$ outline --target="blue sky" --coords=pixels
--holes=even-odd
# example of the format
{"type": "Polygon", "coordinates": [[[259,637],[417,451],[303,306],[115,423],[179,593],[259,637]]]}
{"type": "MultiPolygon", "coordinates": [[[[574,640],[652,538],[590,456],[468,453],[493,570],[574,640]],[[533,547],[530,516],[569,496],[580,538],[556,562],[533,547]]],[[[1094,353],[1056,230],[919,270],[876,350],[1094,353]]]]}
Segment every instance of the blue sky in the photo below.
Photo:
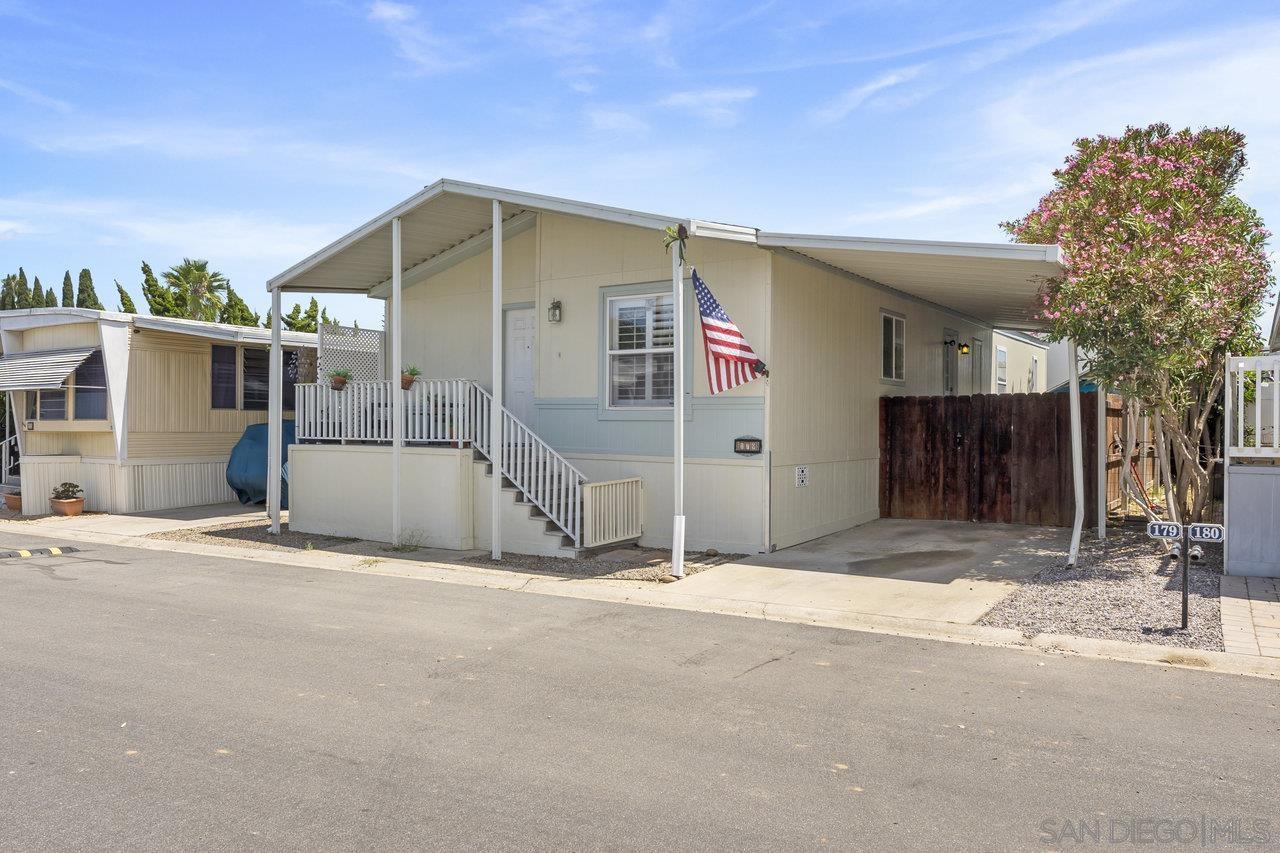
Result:
{"type": "MultiPolygon", "coordinates": [[[[1271,88],[1280,77],[1280,11],[1273,2],[1073,0],[1062,2],[699,2],[616,4],[577,1],[500,3],[295,1],[197,3],[0,1],[0,271],[22,266],[48,284],[88,266],[108,307],[115,307],[114,278],[138,297],[142,259],[160,270],[186,257],[208,257],[257,310],[266,308],[265,279],[439,177],[452,177],[653,211],[791,231],[966,240],[1003,240],[996,223],[1030,209],[1075,138],[1163,119],[1175,125],[1232,124],[1248,134],[1252,167],[1241,191],[1275,229],[1280,223],[1280,113],[1271,88]]],[[[376,303],[354,296],[326,300],[340,317],[377,325],[376,303]]]]}

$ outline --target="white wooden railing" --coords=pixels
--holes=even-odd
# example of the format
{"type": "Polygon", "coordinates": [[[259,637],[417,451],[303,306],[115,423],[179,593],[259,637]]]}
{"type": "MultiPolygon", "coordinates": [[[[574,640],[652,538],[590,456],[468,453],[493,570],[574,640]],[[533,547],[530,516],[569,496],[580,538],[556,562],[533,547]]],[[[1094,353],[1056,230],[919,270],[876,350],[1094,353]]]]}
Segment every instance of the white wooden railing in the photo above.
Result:
{"type": "Polygon", "coordinates": [[[19,458],[18,439],[17,434],[12,434],[4,438],[3,443],[0,447],[0,482],[7,484],[17,476],[19,458]]]}
{"type": "Polygon", "coordinates": [[[639,537],[643,519],[643,487],[641,477],[590,484],[582,473],[503,406],[501,410],[501,445],[495,461],[490,434],[492,395],[474,380],[458,379],[439,380],[418,379],[407,392],[400,389],[397,381],[350,382],[339,392],[325,384],[313,383],[295,385],[295,416],[298,441],[391,442],[393,394],[405,394],[405,443],[442,443],[473,446],[580,548],[591,548],[639,537]]]}
{"type": "Polygon", "coordinates": [[[1280,398],[1280,354],[1250,357],[1231,357],[1228,361],[1227,383],[1229,452],[1232,457],[1280,457],[1280,398]]]}

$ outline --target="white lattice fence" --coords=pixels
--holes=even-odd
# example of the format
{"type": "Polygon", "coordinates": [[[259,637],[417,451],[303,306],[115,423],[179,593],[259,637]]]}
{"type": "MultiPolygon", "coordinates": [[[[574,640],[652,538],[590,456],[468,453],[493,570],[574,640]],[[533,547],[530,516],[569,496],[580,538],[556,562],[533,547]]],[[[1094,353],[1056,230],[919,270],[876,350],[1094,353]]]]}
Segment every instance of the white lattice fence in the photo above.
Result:
{"type": "Polygon", "coordinates": [[[318,332],[318,378],[323,379],[335,370],[344,369],[350,372],[352,381],[378,381],[385,377],[385,334],[377,330],[331,325],[320,325],[318,332]]]}

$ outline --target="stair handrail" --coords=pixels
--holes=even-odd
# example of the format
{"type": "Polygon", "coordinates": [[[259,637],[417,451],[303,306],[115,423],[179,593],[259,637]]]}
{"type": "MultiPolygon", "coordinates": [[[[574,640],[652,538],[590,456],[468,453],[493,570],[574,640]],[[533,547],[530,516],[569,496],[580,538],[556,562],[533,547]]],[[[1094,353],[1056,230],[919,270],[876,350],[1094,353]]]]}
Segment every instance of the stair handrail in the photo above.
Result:
{"type": "Polygon", "coordinates": [[[472,379],[471,384],[480,401],[479,410],[469,421],[473,429],[471,442],[492,464],[497,475],[506,477],[536,506],[572,540],[575,547],[582,547],[582,489],[587,480],[586,476],[504,406],[499,407],[502,419],[503,446],[521,446],[507,444],[507,435],[518,435],[533,446],[534,458],[525,453],[520,461],[508,460],[507,454],[499,453],[496,462],[490,444],[488,412],[493,410],[493,395],[477,382],[472,379]],[[552,485],[558,479],[537,456],[543,457],[559,467],[563,477],[572,477],[571,485],[567,490],[562,482],[558,488],[552,485]]]}

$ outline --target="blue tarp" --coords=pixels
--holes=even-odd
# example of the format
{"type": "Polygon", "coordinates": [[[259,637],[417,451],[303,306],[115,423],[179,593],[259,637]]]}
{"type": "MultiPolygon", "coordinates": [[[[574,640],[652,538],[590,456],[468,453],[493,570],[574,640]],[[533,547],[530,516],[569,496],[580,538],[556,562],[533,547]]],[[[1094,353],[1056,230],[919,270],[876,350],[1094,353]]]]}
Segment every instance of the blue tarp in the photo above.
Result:
{"type": "MultiPolygon", "coordinates": [[[[268,423],[249,425],[233,449],[228,463],[226,475],[227,482],[242,504],[264,503],[266,499],[268,433],[268,423]]],[[[288,446],[295,443],[295,421],[284,419],[282,435],[282,460],[288,460],[288,446]]],[[[288,508],[288,486],[286,473],[282,484],[281,507],[288,508]]]]}

